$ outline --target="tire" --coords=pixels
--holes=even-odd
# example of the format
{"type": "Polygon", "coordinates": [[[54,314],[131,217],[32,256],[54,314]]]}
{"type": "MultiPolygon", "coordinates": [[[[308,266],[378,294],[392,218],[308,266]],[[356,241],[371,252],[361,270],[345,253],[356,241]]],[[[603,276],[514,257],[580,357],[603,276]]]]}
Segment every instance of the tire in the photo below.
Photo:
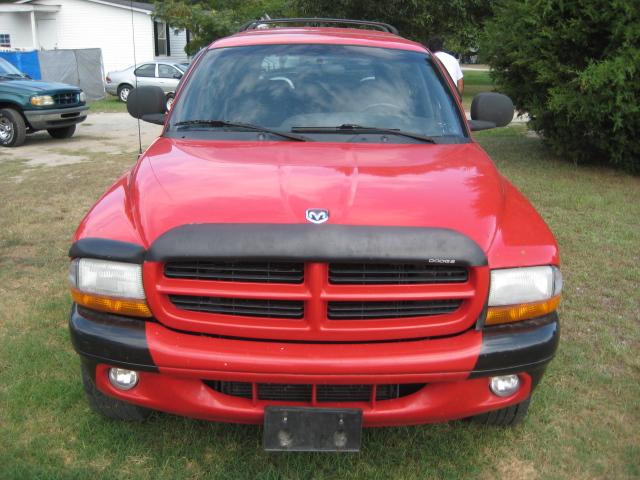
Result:
{"type": "Polygon", "coordinates": [[[4,109],[0,109],[0,146],[7,147],[17,147],[23,144],[26,138],[26,126],[25,121],[20,112],[11,108],[6,108],[4,109]]]}
{"type": "Polygon", "coordinates": [[[84,389],[90,406],[93,411],[111,419],[125,421],[136,421],[140,422],[145,420],[152,414],[152,410],[118,400],[104,394],[98,390],[86,366],[82,365],[81,372],[84,389]]]}
{"type": "Polygon", "coordinates": [[[470,419],[475,423],[491,426],[513,426],[522,422],[527,414],[530,403],[531,397],[529,397],[521,403],[475,416],[470,419]]]}
{"type": "Polygon", "coordinates": [[[56,139],[62,139],[71,138],[75,132],[76,128],[76,125],[71,125],[71,126],[59,128],[51,129],[46,130],[50,136],[56,139]]]}
{"type": "Polygon", "coordinates": [[[130,85],[126,84],[123,84],[118,87],[117,91],[118,99],[126,104],[128,96],[133,89],[134,88],[130,85]]]}
{"type": "Polygon", "coordinates": [[[167,94],[166,99],[166,110],[168,113],[171,109],[174,99],[174,94],[167,94]]]}

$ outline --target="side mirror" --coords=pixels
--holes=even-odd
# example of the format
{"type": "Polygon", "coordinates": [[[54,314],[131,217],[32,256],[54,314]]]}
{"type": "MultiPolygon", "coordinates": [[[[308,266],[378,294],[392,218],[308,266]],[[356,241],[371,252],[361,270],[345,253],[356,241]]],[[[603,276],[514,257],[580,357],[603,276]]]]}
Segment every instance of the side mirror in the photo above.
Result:
{"type": "Polygon", "coordinates": [[[163,125],[166,112],[166,99],[164,91],[160,87],[154,86],[142,86],[131,91],[127,99],[127,110],[132,117],[151,123],[163,125]]]}
{"type": "Polygon", "coordinates": [[[176,79],[180,80],[183,76],[183,74],[177,73],[176,72],[173,76],[174,79],[176,79]]]}
{"type": "Polygon", "coordinates": [[[471,118],[469,124],[472,131],[483,130],[498,127],[503,127],[509,124],[513,119],[515,111],[513,101],[507,96],[502,94],[491,92],[484,92],[474,96],[471,107],[471,118]]]}

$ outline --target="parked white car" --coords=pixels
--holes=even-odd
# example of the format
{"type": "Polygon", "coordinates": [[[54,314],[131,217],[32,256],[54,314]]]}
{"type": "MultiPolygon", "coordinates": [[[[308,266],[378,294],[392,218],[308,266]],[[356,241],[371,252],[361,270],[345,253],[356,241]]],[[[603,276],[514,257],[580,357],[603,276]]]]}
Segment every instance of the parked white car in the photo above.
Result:
{"type": "Polygon", "coordinates": [[[170,62],[147,62],[132,66],[120,71],[109,72],[106,77],[106,84],[105,88],[108,93],[118,96],[121,101],[126,102],[129,94],[132,90],[138,86],[146,86],[151,85],[161,87],[167,96],[167,109],[170,109],[177,86],[187,68],[184,63],[170,62]]]}

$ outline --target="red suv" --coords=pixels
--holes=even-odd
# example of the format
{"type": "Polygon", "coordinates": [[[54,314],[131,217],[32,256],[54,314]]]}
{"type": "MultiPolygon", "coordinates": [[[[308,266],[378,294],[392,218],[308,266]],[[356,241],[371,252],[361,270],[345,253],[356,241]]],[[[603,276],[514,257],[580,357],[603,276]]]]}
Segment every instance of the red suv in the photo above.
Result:
{"type": "Polygon", "coordinates": [[[403,38],[389,25],[371,22],[289,19],[254,22],[235,35],[215,42],[198,57],[184,77],[171,112],[165,113],[164,93],[155,86],[134,89],[127,103],[132,116],[165,125],[162,134],[128,171],[98,200],[79,226],[70,250],[73,305],[70,318],[71,339],[82,360],[82,379],[92,407],[106,416],[123,420],[144,419],[154,410],[214,421],[264,424],[264,447],[269,450],[358,450],[362,427],[420,424],[468,418],[495,425],[515,424],[525,416],[532,393],[557,348],[559,333],[557,310],[562,286],[557,243],[548,227],[523,195],[502,175],[471,135],[471,130],[503,126],[513,118],[513,103],[504,95],[489,93],[475,98],[468,121],[454,86],[440,63],[423,46],[403,38]]]}

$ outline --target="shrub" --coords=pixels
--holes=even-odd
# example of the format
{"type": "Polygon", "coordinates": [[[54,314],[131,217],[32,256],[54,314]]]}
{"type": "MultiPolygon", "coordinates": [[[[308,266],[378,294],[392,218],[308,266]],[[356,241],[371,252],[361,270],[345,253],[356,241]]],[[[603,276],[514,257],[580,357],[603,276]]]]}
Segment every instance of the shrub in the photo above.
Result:
{"type": "Polygon", "coordinates": [[[528,111],[532,118],[530,126],[541,134],[557,153],[577,163],[595,162],[608,163],[635,173],[640,173],[640,15],[637,0],[499,0],[494,6],[494,17],[487,23],[481,46],[492,68],[494,79],[513,100],[520,111],[528,111]]]}

